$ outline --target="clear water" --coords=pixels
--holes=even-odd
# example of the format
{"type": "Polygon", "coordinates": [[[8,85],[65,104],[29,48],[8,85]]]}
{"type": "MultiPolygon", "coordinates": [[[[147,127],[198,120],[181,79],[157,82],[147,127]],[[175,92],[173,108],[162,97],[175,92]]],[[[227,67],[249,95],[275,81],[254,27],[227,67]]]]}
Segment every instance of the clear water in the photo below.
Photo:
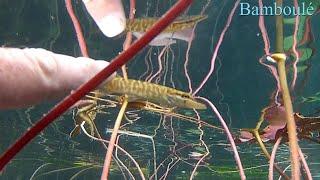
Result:
{"type": "MultiPolygon", "coordinates": [[[[239,179],[232,153],[225,135],[218,131],[176,118],[141,111],[137,113],[141,118],[132,124],[125,126],[124,130],[140,133],[151,137],[155,144],[154,150],[151,139],[125,135],[120,135],[119,144],[129,152],[139,163],[146,177],[150,177],[154,172],[154,158],[159,168],[156,176],[169,179],[188,179],[197,160],[190,155],[194,152],[204,154],[206,150],[201,138],[210,152],[197,170],[195,179],[239,179]]],[[[260,111],[270,103],[270,97],[276,88],[276,82],[268,70],[258,62],[259,58],[264,55],[264,47],[257,16],[239,16],[238,8],[219,50],[214,72],[207,83],[198,95],[206,97],[214,103],[234,133],[241,128],[254,127],[260,115],[260,111]]],[[[73,114],[70,110],[51,125],[34,140],[7,166],[0,179],[69,179],[73,177],[77,179],[99,179],[106,149],[99,143],[91,140],[83,134],[70,140],[69,134],[73,127],[73,114]]],[[[80,57],[80,53],[73,27],[62,0],[43,1],[37,0],[25,0],[15,1],[1,0],[0,5],[0,45],[8,47],[36,47],[48,49],[54,52],[80,57]]],[[[195,1],[186,14],[197,15],[203,10],[209,18],[197,25],[195,38],[192,43],[189,55],[188,71],[192,81],[193,90],[198,86],[209,70],[211,57],[227,18],[234,4],[234,1],[212,1],[195,1]]],[[[320,32],[319,15],[311,17],[312,40],[306,46],[315,49],[313,56],[304,62],[311,68],[298,74],[298,83],[293,93],[295,111],[307,115],[319,111],[319,101],[301,103],[302,97],[314,96],[320,89],[318,81],[319,67],[320,32]]],[[[47,103],[24,109],[5,111],[0,111],[0,152],[2,152],[55,104],[47,103]]],[[[73,1],[74,7],[83,29],[91,58],[110,60],[121,51],[125,35],[110,39],[103,36],[86,12],[80,1],[73,1]]],[[[188,92],[188,83],[183,70],[188,43],[179,41],[172,46],[165,59],[167,63],[159,82],[188,92]],[[173,85],[169,77],[172,77],[173,85]]],[[[248,179],[267,179],[268,163],[257,144],[244,144],[237,145],[248,179]]],[[[146,60],[150,51],[154,73],[158,68],[158,56],[162,48],[154,47],[147,47],[128,64],[129,77],[135,79],[146,79],[146,60]]],[[[176,1],[137,1],[136,17],[160,16],[176,1]]],[[[320,148],[319,144],[302,140],[300,144],[306,156],[315,180],[320,179],[319,168],[320,157],[317,153],[320,148]]],[[[105,132],[107,128],[112,128],[119,108],[108,108],[105,113],[99,114],[96,120],[99,131],[106,140],[111,136],[105,132]]],[[[282,144],[276,159],[284,168],[289,165],[289,152],[286,144],[282,144]]],[[[266,26],[270,37],[271,51],[274,51],[275,35],[274,17],[269,15],[266,19],[266,26]]],[[[201,119],[211,124],[220,125],[212,110],[200,111],[201,119]]],[[[110,179],[130,177],[125,170],[121,171],[114,162],[111,169],[110,179]]],[[[139,179],[138,171],[128,157],[119,152],[119,158],[128,167],[135,177],[139,179]]],[[[285,25],[285,37],[293,34],[293,25],[285,25]]],[[[180,113],[196,117],[192,111],[180,111],[180,113]]],[[[272,148],[273,143],[267,143],[267,147],[272,148]]],[[[124,1],[128,13],[128,1],[124,1]]]]}

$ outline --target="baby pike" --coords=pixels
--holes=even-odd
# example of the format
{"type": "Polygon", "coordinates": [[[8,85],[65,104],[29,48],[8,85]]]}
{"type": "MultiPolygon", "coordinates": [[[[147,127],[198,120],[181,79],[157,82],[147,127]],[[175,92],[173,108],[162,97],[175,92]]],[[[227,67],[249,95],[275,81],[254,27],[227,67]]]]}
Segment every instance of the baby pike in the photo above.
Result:
{"type": "Polygon", "coordinates": [[[168,87],[147,82],[143,81],[134,80],[130,79],[126,80],[120,77],[116,77],[110,81],[101,89],[103,93],[119,95],[128,95],[128,102],[145,101],[161,105],[161,106],[168,107],[186,108],[193,109],[206,109],[206,105],[202,103],[198,102],[188,93],[181,91],[168,87]]]}
{"type": "MultiPolygon", "coordinates": [[[[195,15],[197,16],[191,16],[181,17],[177,19],[171,24],[162,32],[149,43],[150,46],[163,46],[170,45],[176,43],[176,40],[190,41],[190,39],[192,36],[194,26],[199,22],[207,18],[207,16],[199,15],[195,15]]],[[[160,18],[141,18],[139,19],[127,20],[126,29],[126,31],[132,32],[132,33],[135,37],[139,38],[160,18]]]]}
{"type": "MultiPolygon", "coordinates": [[[[193,28],[195,24],[207,18],[207,16],[201,15],[195,15],[197,16],[192,16],[182,17],[178,18],[165,29],[162,33],[170,33],[182,30],[188,28],[193,28]]],[[[159,18],[141,18],[139,19],[127,20],[126,26],[126,30],[132,32],[146,32],[151,26],[157,22],[159,18]]]]}
{"type": "MultiPolygon", "coordinates": [[[[178,108],[201,109],[206,109],[206,105],[196,101],[189,93],[183,92],[172,88],[143,81],[134,80],[130,79],[126,80],[120,77],[115,77],[105,85],[96,92],[97,93],[120,95],[120,96],[127,95],[129,104],[129,106],[141,108],[148,104],[144,102],[154,103],[153,107],[157,107],[156,112],[166,111],[161,107],[164,106],[167,108],[178,108]]],[[[92,136],[96,135],[100,136],[98,131],[94,124],[94,120],[98,111],[97,104],[96,100],[91,100],[90,104],[83,107],[78,110],[74,119],[75,127],[70,134],[70,137],[73,137],[79,134],[81,130],[81,123],[85,121],[90,133],[92,136]]],[[[173,112],[165,112],[171,114],[173,112]]]]}

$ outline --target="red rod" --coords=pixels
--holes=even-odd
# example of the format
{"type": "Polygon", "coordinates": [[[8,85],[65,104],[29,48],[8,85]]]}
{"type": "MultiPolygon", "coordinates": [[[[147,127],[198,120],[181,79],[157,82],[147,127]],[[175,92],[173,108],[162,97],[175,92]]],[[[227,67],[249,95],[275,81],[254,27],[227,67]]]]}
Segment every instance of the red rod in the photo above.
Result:
{"type": "Polygon", "coordinates": [[[0,171],[2,171],[5,166],[17,153],[21,151],[23,147],[29,143],[32,139],[58,117],[61,115],[85,95],[89,92],[93,90],[107,78],[123,65],[131,59],[155,37],[162,31],[180,14],[192,3],[192,0],[179,0],[159,21],[152,26],[149,31],[145,33],[142,37],[135,42],[125,51],[112,60],[110,64],[86,83],[81,86],[73,93],[68,96],[60,102],[52,109],[32,127],[21,137],[1,156],[0,161],[0,171]]]}

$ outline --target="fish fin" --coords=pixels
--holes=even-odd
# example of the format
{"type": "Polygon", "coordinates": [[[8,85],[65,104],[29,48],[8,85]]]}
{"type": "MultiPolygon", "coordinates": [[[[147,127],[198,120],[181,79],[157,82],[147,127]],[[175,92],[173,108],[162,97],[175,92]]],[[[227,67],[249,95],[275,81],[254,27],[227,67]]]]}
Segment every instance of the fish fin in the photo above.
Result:
{"type": "MultiPolygon", "coordinates": [[[[149,44],[151,46],[166,46],[176,43],[176,40],[173,39],[174,33],[161,33],[161,34],[154,38],[149,44]]],[[[132,34],[137,38],[143,37],[141,36],[145,33],[137,32],[133,32],[132,34]]]]}
{"type": "Polygon", "coordinates": [[[169,38],[156,38],[152,40],[149,44],[151,46],[168,46],[172,44],[175,44],[176,42],[176,40],[169,38]]]}
{"type": "Polygon", "coordinates": [[[193,32],[193,28],[187,28],[182,30],[181,30],[173,33],[172,38],[186,41],[188,42],[192,40],[191,37],[192,39],[193,32]]]}
{"type": "Polygon", "coordinates": [[[160,34],[149,43],[149,45],[156,46],[163,46],[170,45],[176,43],[176,40],[182,40],[188,42],[192,40],[191,38],[193,37],[193,28],[186,28],[182,30],[181,30],[171,33],[162,33],[160,34]]]}
{"type": "Polygon", "coordinates": [[[173,96],[169,95],[166,96],[166,98],[168,103],[171,107],[175,107],[172,105],[175,104],[175,98],[173,96]]]}

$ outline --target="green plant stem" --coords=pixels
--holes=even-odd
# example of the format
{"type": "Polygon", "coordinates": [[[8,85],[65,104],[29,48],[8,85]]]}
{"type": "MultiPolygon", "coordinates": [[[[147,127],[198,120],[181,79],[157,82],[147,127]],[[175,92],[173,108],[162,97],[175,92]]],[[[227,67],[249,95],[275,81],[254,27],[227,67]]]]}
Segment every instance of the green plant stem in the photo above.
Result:
{"type": "MultiPolygon", "coordinates": [[[[283,53],[284,51],[284,45],[283,28],[283,16],[281,15],[277,15],[276,18],[276,52],[283,53]]],[[[276,0],[277,7],[278,6],[282,6],[283,2],[283,0],[276,0]]]]}
{"type": "Polygon", "coordinates": [[[281,86],[284,105],[286,111],[287,127],[289,143],[290,151],[291,153],[292,179],[299,180],[300,178],[300,171],[299,152],[299,148],[297,135],[296,126],[294,118],[293,108],[290,93],[288,87],[286,75],[285,64],[285,59],[281,59],[277,61],[278,66],[278,70],[280,82],[280,86],[281,86]]]}
{"type": "MultiPolygon", "coordinates": [[[[300,166],[298,149],[299,149],[298,141],[297,137],[296,126],[293,114],[293,110],[291,98],[290,93],[288,87],[285,66],[285,59],[280,58],[277,61],[280,83],[283,99],[286,112],[287,126],[288,136],[289,140],[289,144],[291,155],[291,163],[292,171],[291,173],[292,179],[299,180],[300,178],[300,166]]],[[[283,17],[284,16],[280,15],[276,17],[276,52],[280,53],[284,53],[283,32],[283,17]]],[[[283,2],[283,0],[276,0],[277,7],[278,6],[282,6],[283,2]]]]}

